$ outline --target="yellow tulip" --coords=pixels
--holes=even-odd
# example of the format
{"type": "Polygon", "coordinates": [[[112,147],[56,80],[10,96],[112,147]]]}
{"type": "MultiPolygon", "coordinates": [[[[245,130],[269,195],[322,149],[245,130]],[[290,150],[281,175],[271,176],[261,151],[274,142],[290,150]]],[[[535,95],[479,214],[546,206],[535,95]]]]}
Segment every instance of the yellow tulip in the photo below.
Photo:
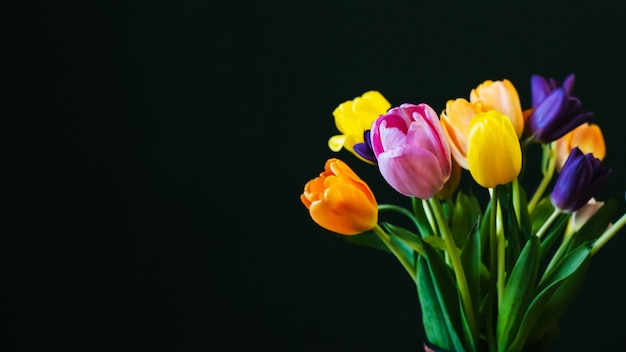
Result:
{"type": "Polygon", "coordinates": [[[355,235],[374,228],[378,220],[378,206],[375,197],[367,184],[355,174],[349,166],[339,159],[331,158],[326,161],[324,171],[317,177],[307,182],[300,197],[301,201],[309,211],[311,217],[317,224],[326,229],[344,235],[355,235]]]}
{"type": "Polygon", "coordinates": [[[521,136],[524,129],[524,118],[518,93],[516,89],[508,79],[493,81],[488,79],[470,91],[470,102],[478,105],[481,112],[486,112],[491,110],[495,110],[507,116],[510,120],[516,133],[518,140],[521,136]]]}
{"type": "Polygon", "coordinates": [[[606,154],[606,146],[602,132],[599,126],[595,124],[583,123],[556,141],[556,170],[560,172],[573,147],[577,147],[585,154],[592,153],[594,157],[600,160],[603,160],[606,154]]]}
{"type": "Polygon", "coordinates": [[[468,169],[467,162],[467,139],[469,132],[469,126],[472,118],[480,111],[476,105],[463,98],[457,98],[456,100],[447,100],[445,109],[440,115],[441,124],[449,142],[452,157],[463,169],[468,169]]]}
{"type": "Polygon", "coordinates": [[[477,114],[471,121],[468,142],[467,160],[470,173],[477,183],[486,188],[493,188],[498,185],[510,183],[520,174],[522,160],[521,147],[515,130],[509,118],[505,115],[495,110],[486,112],[477,114]]]}
{"type": "Polygon", "coordinates": [[[328,142],[328,146],[332,151],[337,152],[343,148],[348,150],[362,160],[372,164],[353,150],[355,144],[364,142],[363,133],[371,128],[372,122],[381,115],[387,112],[391,105],[387,100],[380,92],[372,90],[365,93],[359,97],[346,101],[338,106],[332,113],[334,117],[336,126],[341,134],[332,136],[328,142]]]}

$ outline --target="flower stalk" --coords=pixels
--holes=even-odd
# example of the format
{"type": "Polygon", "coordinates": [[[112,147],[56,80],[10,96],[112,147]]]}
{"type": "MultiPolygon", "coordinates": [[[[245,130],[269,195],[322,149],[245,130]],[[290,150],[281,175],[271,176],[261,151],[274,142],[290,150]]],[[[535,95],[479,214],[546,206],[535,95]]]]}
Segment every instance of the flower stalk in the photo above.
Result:
{"type": "Polygon", "coordinates": [[[391,239],[387,233],[377,224],[373,229],[376,234],[397,258],[410,276],[413,282],[416,282],[417,279],[416,272],[414,265],[410,262],[408,260],[395,243],[391,239]]]}
{"type": "Polygon", "coordinates": [[[535,350],[548,347],[565,309],[588,272],[588,263],[626,224],[626,214],[616,215],[624,195],[605,201],[593,197],[611,174],[611,169],[602,163],[606,147],[599,126],[586,122],[593,114],[582,108],[580,100],[573,96],[573,73],[562,82],[536,75],[531,76],[532,106],[522,111],[516,88],[507,80],[487,80],[470,91],[469,97],[448,100],[440,116],[426,102],[392,105],[378,91],[370,91],[337,107],[333,113],[340,134],[330,137],[328,144],[333,152],[345,149],[370,166],[376,167],[385,183],[400,195],[410,198],[410,207],[378,203],[370,186],[340,159],[329,158],[319,176],[307,182],[300,198],[314,222],[349,242],[379,249],[396,257],[418,289],[423,327],[429,343],[447,351],[490,352],[535,350]],[[527,148],[538,144],[542,149],[541,180],[531,194],[524,188],[523,179],[528,170],[527,148]],[[409,230],[386,221],[383,215],[389,211],[406,216],[418,231],[409,230]],[[473,191],[462,189],[462,178],[469,175],[472,186],[489,192],[485,208],[473,191]]]}
{"type": "Polygon", "coordinates": [[[429,205],[431,205],[442,236],[445,242],[447,250],[446,251],[450,259],[456,278],[464,310],[472,336],[476,336],[477,329],[474,311],[471,296],[468,285],[463,266],[460,260],[455,242],[444,215],[443,212],[440,201],[435,197],[429,199],[429,205]]]}

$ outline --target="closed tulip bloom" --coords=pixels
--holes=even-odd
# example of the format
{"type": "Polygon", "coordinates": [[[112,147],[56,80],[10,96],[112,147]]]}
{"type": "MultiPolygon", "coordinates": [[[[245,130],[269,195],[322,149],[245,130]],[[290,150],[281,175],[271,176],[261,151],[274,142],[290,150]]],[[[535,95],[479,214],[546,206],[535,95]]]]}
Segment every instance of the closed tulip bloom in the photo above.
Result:
{"type": "Polygon", "coordinates": [[[396,107],[392,108],[385,114],[376,119],[372,125],[371,131],[372,147],[377,159],[380,172],[384,179],[397,191],[406,196],[413,196],[423,199],[430,199],[442,188],[451,175],[451,157],[448,141],[442,128],[437,113],[429,105],[422,103],[417,105],[406,103],[396,107]]]}
{"type": "Polygon", "coordinates": [[[336,127],[341,133],[330,138],[328,142],[329,148],[333,151],[337,152],[343,148],[348,150],[360,159],[369,163],[374,163],[370,160],[368,160],[354,150],[354,144],[363,143],[364,139],[363,135],[366,130],[370,129],[372,122],[382,114],[384,114],[391,106],[385,97],[378,91],[368,91],[361,96],[345,102],[341,104],[333,111],[336,127]]]}
{"type": "Polygon", "coordinates": [[[556,170],[560,172],[567,158],[574,147],[578,147],[584,154],[591,153],[597,158],[602,161],[606,154],[606,146],[602,132],[599,126],[595,124],[583,123],[556,141],[556,170]]]}
{"type": "Polygon", "coordinates": [[[578,210],[588,203],[598,190],[607,180],[611,173],[611,169],[602,164],[600,160],[594,157],[591,153],[585,154],[576,146],[570,153],[556,181],[551,194],[551,199],[552,203],[555,207],[563,212],[572,213],[578,210]]]}
{"type": "Polygon", "coordinates": [[[451,155],[461,168],[468,169],[467,162],[467,140],[469,132],[469,126],[472,119],[477,113],[481,112],[476,105],[463,98],[456,98],[458,99],[446,101],[446,107],[440,115],[441,124],[449,142],[451,155]]]}
{"type": "Polygon", "coordinates": [[[326,161],[324,171],[317,177],[307,182],[300,197],[301,201],[309,211],[311,217],[317,224],[326,229],[344,235],[355,235],[374,228],[378,220],[378,206],[375,197],[367,184],[355,174],[349,166],[339,159],[331,158],[326,161]]]}
{"type": "Polygon", "coordinates": [[[470,102],[479,106],[480,112],[486,112],[495,110],[505,115],[509,118],[519,140],[524,130],[524,118],[521,106],[519,95],[513,84],[507,79],[493,81],[488,79],[479,85],[470,92],[470,102]]]}
{"type": "Polygon", "coordinates": [[[493,188],[498,185],[510,183],[520,174],[522,160],[521,147],[512,123],[507,116],[497,111],[493,110],[488,112],[477,114],[470,123],[467,158],[470,173],[478,184],[486,188],[493,188]]]}
{"type": "Polygon", "coordinates": [[[575,78],[575,74],[570,74],[564,79],[562,83],[553,78],[545,78],[541,75],[533,74],[531,77],[531,103],[533,107],[537,106],[551,94],[551,92],[561,87],[571,96],[573,94],[573,90],[575,78]]]}
{"type": "Polygon", "coordinates": [[[594,115],[593,113],[582,109],[580,100],[572,95],[574,80],[574,75],[569,75],[561,85],[555,79],[546,79],[538,75],[532,75],[531,82],[532,111],[527,118],[526,126],[527,132],[535,140],[541,143],[548,143],[557,140],[576,127],[590,120],[594,115]]]}

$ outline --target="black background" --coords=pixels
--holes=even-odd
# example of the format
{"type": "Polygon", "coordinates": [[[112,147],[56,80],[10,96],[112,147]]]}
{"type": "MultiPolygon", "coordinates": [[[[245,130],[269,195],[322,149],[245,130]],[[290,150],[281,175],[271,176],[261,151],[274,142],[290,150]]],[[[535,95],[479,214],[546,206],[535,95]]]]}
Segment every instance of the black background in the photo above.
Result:
{"type": "MultiPolygon", "coordinates": [[[[382,92],[393,104],[427,102],[440,112],[448,98],[467,97],[470,89],[487,79],[510,79],[518,90],[524,107],[528,107],[531,73],[562,79],[569,73],[576,73],[575,92],[604,131],[608,151],[605,160],[615,171],[598,199],[624,188],[623,110],[626,14],[615,2],[524,1],[519,3],[434,1],[223,3],[184,0],[180,1],[52,1],[5,7],[5,96],[2,135],[4,167],[2,250],[2,315],[9,326],[1,340],[5,351],[22,351],[42,347],[47,351],[206,351],[210,350],[339,351],[418,351],[424,338],[415,288],[393,256],[347,244],[313,223],[299,199],[304,183],[319,173],[328,157],[339,156],[372,185],[381,203],[406,201],[386,187],[375,170],[346,152],[332,153],[327,147],[328,138],[337,132],[330,112],[340,103],[373,88],[382,92]]],[[[552,350],[624,350],[623,250],[626,242],[619,234],[594,260],[588,280],[562,323],[562,336],[552,350]]]]}

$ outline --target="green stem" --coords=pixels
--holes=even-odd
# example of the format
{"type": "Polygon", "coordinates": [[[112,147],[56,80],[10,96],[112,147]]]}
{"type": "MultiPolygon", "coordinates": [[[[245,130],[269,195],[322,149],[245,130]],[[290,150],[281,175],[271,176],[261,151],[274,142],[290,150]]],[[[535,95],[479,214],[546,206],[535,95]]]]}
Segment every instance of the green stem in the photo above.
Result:
{"type": "MultiPolygon", "coordinates": [[[[500,308],[501,303],[504,291],[505,283],[505,240],[502,217],[501,207],[498,201],[497,206],[496,228],[497,246],[498,244],[497,253],[498,251],[497,260],[497,276],[498,274],[497,282],[498,304],[498,308],[500,308]]],[[[495,196],[495,190],[494,193],[495,196]]]]}
{"type": "Polygon", "coordinates": [[[489,188],[491,203],[489,223],[489,270],[491,274],[488,289],[488,295],[487,299],[489,303],[486,310],[487,340],[491,350],[495,350],[497,343],[495,335],[495,322],[494,320],[497,314],[494,310],[494,300],[496,300],[496,305],[499,305],[497,301],[497,255],[497,235],[496,230],[497,208],[497,199],[496,188],[489,188]]]}
{"type": "Polygon", "coordinates": [[[564,238],[559,247],[555,253],[552,257],[545,270],[540,282],[544,280],[542,279],[547,276],[547,275],[562,256],[567,247],[569,243],[569,239],[572,237],[564,237],[564,238]]]}
{"type": "Polygon", "coordinates": [[[397,258],[406,270],[411,277],[411,278],[416,283],[416,271],[412,263],[410,263],[406,257],[398,247],[391,239],[387,233],[377,224],[373,229],[374,231],[390,250],[397,258]]]}
{"type": "Polygon", "coordinates": [[[549,184],[551,180],[554,173],[556,162],[556,150],[551,143],[543,145],[544,149],[544,158],[548,157],[548,160],[544,170],[543,171],[543,178],[536,190],[531,199],[528,203],[528,209],[529,213],[531,213],[541,198],[545,190],[549,184]]]}
{"type": "Polygon", "coordinates": [[[537,230],[536,236],[540,239],[550,227],[556,218],[561,214],[561,211],[557,208],[555,208],[551,215],[548,218],[542,225],[538,231],[537,230]]]}
{"type": "Polygon", "coordinates": [[[431,205],[437,222],[441,231],[441,234],[446,244],[448,254],[451,261],[458,285],[464,309],[472,336],[476,339],[477,331],[474,309],[467,281],[457,248],[443,212],[442,206],[437,198],[434,197],[429,199],[431,205]]]}
{"type": "Polygon", "coordinates": [[[432,233],[435,234],[438,232],[437,226],[437,222],[435,220],[433,216],[433,212],[431,208],[427,202],[426,201],[422,201],[423,210],[424,210],[426,216],[431,227],[432,233]]]}
{"type": "Polygon", "coordinates": [[[522,226],[521,225],[521,209],[520,188],[519,180],[520,179],[516,178],[513,181],[512,186],[513,196],[512,194],[513,200],[513,205],[517,221],[518,227],[522,226]]]}
{"type": "Polygon", "coordinates": [[[403,207],[398,206],[389,204],[379,204],[378,207],[379,211],[382,210],[388,210],[395,211],[404,215],[411,219],[418,229],[420,228],[420,224],[419,223],[415,217],[410,211],[403,207]]]}
{"type": "Polygon", "coordinates": [[[607,229],[605,231],[593,244],[591,251],[592,256],[596,254],[626,223],[626,214],[623,214],[618,220],[617,222],[612,225],[607,229]]]}

